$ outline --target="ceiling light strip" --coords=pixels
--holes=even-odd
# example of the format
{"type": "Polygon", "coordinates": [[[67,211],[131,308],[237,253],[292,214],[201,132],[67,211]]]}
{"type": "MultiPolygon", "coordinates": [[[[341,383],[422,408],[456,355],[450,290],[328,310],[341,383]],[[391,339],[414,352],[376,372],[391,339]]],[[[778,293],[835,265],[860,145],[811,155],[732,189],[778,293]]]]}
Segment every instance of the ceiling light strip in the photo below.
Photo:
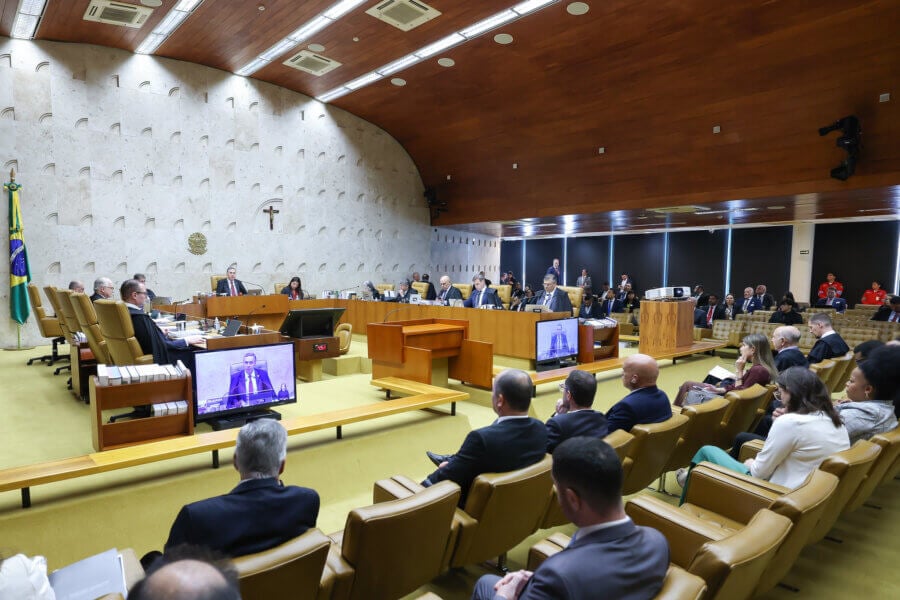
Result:
{"type": "MultiPolygon", "coordinates": [[[[322,102],[326,102],[361,88],[388,75],[404,70],[410,66],[439,53],[462,44],[483,34],[535,12],[559,1],[560,0],[527,0],[510,8],[495,14],[423,47],[409,55],[394,61],[325,93],[315,98],[322,102]],[[341,92],[336,95],[331,95],[336,92],[341,92]]],[[[241,69],[237,74],[244,74],[241,69]]]]}
{"type": "Polygon", "coordinates": [[[148,36],[142,41],[140,45],[136,48],[135,53],[140,54],[153,54],[159,47],[194,11],[204,0],[180,0],[167,14],[148,36]]]}
{"type": "Polygon", "coordinates": [[[33,39],[42,18],[46,4],[46,0],[23,0],[16,13],[10,36],[19,39],[33,39]]]}
{"type": "Polygon", "coordinates": [[[368,0],[341,0],[302,25],[293,32],[269,48],[255,59],[234,72],[241,76],[248,76],[262,68],[279,56],[302,43],[329,26],[368,0]]]}

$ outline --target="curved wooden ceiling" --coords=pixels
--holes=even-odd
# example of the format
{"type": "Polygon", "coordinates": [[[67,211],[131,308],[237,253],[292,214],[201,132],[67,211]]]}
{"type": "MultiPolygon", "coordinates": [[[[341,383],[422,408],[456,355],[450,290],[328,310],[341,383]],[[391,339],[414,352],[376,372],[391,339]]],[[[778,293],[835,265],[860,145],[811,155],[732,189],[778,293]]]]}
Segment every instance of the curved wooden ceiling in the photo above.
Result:
{"type": "MultiPolygon", "coordinates": [[[[900,35],[900,0],[820,0],[816,2],[758,0],[724,3],[718,0],[588,0],[588,14],[571,16],[564,0],[392,75],[407,80],[403,88],[391,84],[388,77],[331,102],[385,129],[407,148],[427,185],[448,208],[434,224],[491,223],[482,228],[508,235],[598,231],[854,217],[892,218],[900,208],[900,35]],[[845,154],[835,147],[836,133],[820,138],[817,129],[849,113],[861,118],[864,144],[856,175],[844,183],[828,176],[845,154]],[[709,209],[661,216],[649,209],[693,204],[709,209]],[[495,33],[512,34],[509,46],[493,42],[495,33]],[[436,62],[439,57],[453,58],[455,65],[447,69],[436,62]],[[878,101],[883,93],[893,94],[889,102],[878,101]]],[[[521,1],[501,0],[427,0],[443,15],[406,33],[366,15],[371,0],[255,73],[253,77],[315,97],[521,1]],[[310,43],[322,44],[326,56],[344,64],[320,78],[284,66],[280,63],[310,43]]],[[[154,54],[232,71],[239,69],[337,0],[205,0],[154,54]]],[[[140,30],[82,21],[89,0],[49,0],[35,39],[98,44],[133,51],[177,1],[165,0],[140,30]]],[[[0,33],[9,35],[17,0],[0,0],[0,33]]]]}

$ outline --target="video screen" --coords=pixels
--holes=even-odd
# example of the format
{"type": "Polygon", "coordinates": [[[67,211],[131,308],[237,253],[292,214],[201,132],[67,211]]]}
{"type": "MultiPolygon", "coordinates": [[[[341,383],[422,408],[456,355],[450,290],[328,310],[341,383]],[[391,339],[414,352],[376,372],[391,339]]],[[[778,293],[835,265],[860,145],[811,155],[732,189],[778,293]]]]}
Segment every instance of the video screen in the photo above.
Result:
{"type": "Polygon", "coordinates": [[[251,411],[271,406],[296,402],[296,380],[293,343],[278,344],[208,351],[195,354],[195,368],[196,390],[195,413],[196,420],[200,421],[225,414],[251,411]]]}
{"type": "Polygon", "coordinates": [[[568,318],[564,319],[536,321],[536,361],[545,361],[571,357],[577,355],[578,341],[578,318],[568,318]]]}

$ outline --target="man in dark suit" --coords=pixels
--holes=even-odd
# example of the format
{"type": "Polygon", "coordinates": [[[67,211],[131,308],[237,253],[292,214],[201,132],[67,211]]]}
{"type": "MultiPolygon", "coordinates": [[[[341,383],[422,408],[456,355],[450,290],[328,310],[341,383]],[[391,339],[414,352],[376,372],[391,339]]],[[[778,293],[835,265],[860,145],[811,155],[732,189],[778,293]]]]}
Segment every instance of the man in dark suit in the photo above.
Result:
{"type": "Polygon", "coordinates": [[[120,295],[128,310],[131,318],[135,336],[144,354],[152,354],[156,364],[173,364],[180,359],[189,370],[194,371],[194,361],[191,346],[205,347],[205,339],[201,336],[190,336],[175,340],[169,339],[144,311],[144,306],[147,296],[144,284],[134,279],[124,281],[120,289],[120,295]]]}
{"type": "Polygon", "coordinates": [[[436,298],[444,305],[449,305],[451,300],[463,300],[462,295],[459,289],[455,288],[452,284],[451,280],[448,275],[443,275],[439,280],[441,291],[436,298]]]}
{"type": "Polygon", "coordinates": [[[502,302],[494,289],[487,286],[485,278],[481,273],[472,278],[474,288],[469,298],[465,300],[464,306],[471,308],[480,308],[483,306],[491,306],[502,309],[503,305],[502,302]]]}
{"type": "Polygon", "coordinates": [[[900,321],[900,296],[890,296],[889,305],[883,305],[878,309],[871,319],[873,321],[897,322],[900,321]]]}
{"type": "Polygon", "coordinates": [[[572,305],[568,295],[565,291],[557,288],[557,278],[551,274],[544,275],[543,286],[543,290],[536,295],[534,301],[529,304],[548,306],[552,312],[567,312],[571,315],[573,311],[572,305]]]}
{"type": "MultiPolygon", "coordinates": [[[[141,273],[136,273],[135,273],[132,278],[146,285],[146,278],[145,274],[141,273]]],[[[147,299],[151,301],[151,302],[155,299],[156,295],[150,288],[146,288],[147,295],[147,299]]]]}
{"type": "Polygon", "coordinates": [[[427,289],[423,299],[428,300],[434,300],[437,296],[436,291],[434,285],[430,281],[424,280],[422,278],[418,272],[414,272],[412,276],[414,282],[426,283],[427,289]]]}
{"type": "Polygon", "coordinates": [[[695,307],[700,308],[707,306],[709,303],[709,295],[705,293],[703,286],[698,283],[694,288],[692,296],[695,300],[695,307]]]}
{"type": "Polygon", "coordinates": [[[230,382],[227,408],[234,408],[244,406],[249,406],[260,400],[275,398],[275,392],[266,371],[256,368],[257,358],[254,352],[247,352],[243,357],[243,370],[233,375],[230,382]]]}
{"type": "Polygon", "coordinates": [[[719,304],[717,294],[709,294],[707,297],[707,305],[703,307],[699,307],[695,309],[694,320],[694,326],[702,328],[711,328],[715,320],[726,319],[725,307],[719,304]]]}
{"type": "Polygon", "coordinates": [[[847,308],[847,301],[844,299],[837,296],[837,289],[834,287],[829,287],[826,292],[826,297],[818,300],[815,305],[818,308],[834,308],[837,313],[844,313],[847,308]]]}
{"type": "Polygon", "coordinates": [[[624,304],[622,300],[618,299],[616,294],[612,290],[608,290],[605,297],[599,301],[599,317],[608,317],[613,312],[624,312],[624,304]]]}
{"type": "Polygon", "coordinates": [[[762,303],[754,294],[754,289],[751,287],[746,287],[743,293],[743,297],[741,301],[735,303],[735,314],[751,314],[756,310],[762,309],[762,303]]]}
{"type": "Polygon", "coordinates": [[[808,361],[797,346],[801,337],[800,330],[793,326],[782,326],[776,328],[773,332],[771,340],[773,349],[777,352],[774,358],[774,363],[779,373],[793,366],[797,366],[808,367],[808,361]]]}
{"type": "Polygon", "coordinates": [[[802,323],[803,319],[801,315],[794,310],[795,304],[791,299],[786,298],[781,300],[778,306],[778,310],[773,313],[769,319],[769,323],[774,323],[784,325],[797,325],[802,323]]]}
{"type": "Polygon", "coordinates": [[[242,480],[230,493],[189,504],[183,507],[173,523],[164,551],[167,553],[180,544],[202,545],[231,557],[235,557],[267,550],[302,534],[316,525],[320,502],[318,493],[308,488],[283,485],[279,479],[285,465],[287,435],[283,426],[275,420],[260,419],[243,426],[238,433],[233,462],[242,480]]]}
{"type": "Polygon", "coordinates": [[[557,281],[562,281],[562,277],[560,267],[560,262],[558,258],[554,258],[551,266],[547,270],[546,274],[551,274],[555,276],[557,281]]]}
{"type": "Polygon", "coordinates": [[[384,298],[384,301],[388,302],[409,303],[412,296],[415,295],[419,295],[417,290],[411,287],[411,283],[407,278],[399,283],[399,289],[396,295],[390,298],[384,298]]]}
{"type": "Polygon", "coordinates": [[[755,295],[760,305],[762,310],[771,310],[774,305],[775,307],[775,300],[773,296],[767,292],[767,287],[763,284],[759,284],[756,288],[755,295]]]}
{"type": "Polygon", "coordinates": [[[114,287],[113,282],[108,278],[102,277],[95,280],[94,285],[94,293],[89,297],[92,302],[99,300],[112,298],[114,287]]]}
{"type": "Polygon", "coordinates": [[[842,356],[849,351],[849,347],[839,334],[833,330],[831,318],[827,313],[817,313],[810,316],[808,324],[809,330],[817,339],[817,340],[807,357],[810,364],[818,363],[826,359],[842,356]]]}
{"type": "Polygon", "coordinates": [[[504,576],[486,575],[479,579],[473,592],[473,600],[513,599],[518,600],[556,599],[579,600],[599,598],[614,598],[620,600],[643,600],[656,597],[662,587],[669,564],[669,549],[666,539],[660,532],[648,527],[636,526],[623,510],[621,494],[623,470],[614,450],[602,440],[577,436],[560,444],[553,456],[552,477],[557,489],[558,502],[564,515],[579,528],[566,547],[546,560],[534,571],[515,571],[504,576]]]}
{"type": "Polygon", "coordinates": [[[492,408],[499,418],[491,425],[470,432],[455,455],[438,455],[427,451],[428,458],[439,467],[421,483],[425,488],[445,479],[456,482],[462,490],[459,506],[464,506],[471,483],[479,474],[489,472],[505,472],[520,469],[542,460],[546,452],[547,432],[543,423],[528,416],[533,386],[531,379],[524,371],[509,369],[500,373],[494,380],[492,396],[492,408]]]}
{"type": "Polygon", "coordinates": [[[607,411],[608,434],[620,429],[628,431],[637,424],[660,423],[672,417],[671,404],[667,396],[656,384],[660,370],[655,359],[645,354],[633,354],[625,359],[623,364],[622,383],[631,392],[607,411]]]}
{"type": "Polygon", "coordinates": [[[583,298],[579,313],[579,318],[588,319],[598,318],[603,317],[599,302],[594,298],[591,288],[584,288],[583,298]]]}
{"type": "Polygon", "coordinates": [[[607,421],[603,413],[591,409],[596,392],[597,384],[594,374],[576,369],[570,372],[564,384],[561,384],[562,397],[558,400],[555,414],[546,422],[547,434],[547,452],[552,453],[557,446],[566,439],[578,436],[601,438],[606,435],[607,421]]]}
{"type": "Polygon", "coordinates": [[[235,296],[242,295],[246,295],[247,291],[242,282],[236,279],[236,271],[235,267],[228,267],[226,274],[226,278],[218,281],[216,289],[216,293],[219,295],[235,296]]]}

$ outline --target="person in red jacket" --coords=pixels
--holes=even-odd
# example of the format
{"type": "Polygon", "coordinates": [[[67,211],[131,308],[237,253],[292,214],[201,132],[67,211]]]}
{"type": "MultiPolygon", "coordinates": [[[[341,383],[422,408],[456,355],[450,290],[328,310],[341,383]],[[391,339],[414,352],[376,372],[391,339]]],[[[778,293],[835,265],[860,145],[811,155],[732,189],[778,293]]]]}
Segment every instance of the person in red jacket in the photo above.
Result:
{"type": "Polygon", "coordinates": [[[820,284],[818,291],[818,298],[826,298],[828,289],[830,287],[834,287],[836,291],[836,296],[840,298],[843,293],[843,285],[837,281],[835,275],[829,271],[826,276],[826,281],[820,284]]]}
{"type": "Polygon", "coordinates": [[[877,280],[872,281],[871,289],[867,289],[864,293],[861,299],[861,304],[872,305],[882,305],[888,294],[881,287],[881,283],[877,280]]]}

